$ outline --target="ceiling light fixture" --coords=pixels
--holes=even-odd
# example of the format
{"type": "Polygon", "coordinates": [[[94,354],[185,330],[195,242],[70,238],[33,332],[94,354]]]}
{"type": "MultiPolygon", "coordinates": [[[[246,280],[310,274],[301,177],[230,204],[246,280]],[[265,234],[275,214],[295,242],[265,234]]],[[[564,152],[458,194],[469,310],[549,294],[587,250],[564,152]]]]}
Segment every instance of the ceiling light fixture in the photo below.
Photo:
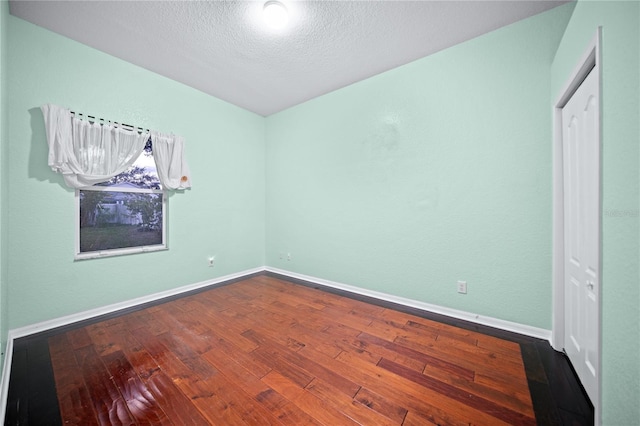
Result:
{"type": "Polygon", "coordinates": [[[276,0],[271,0],[264,3],[263,13],[263,17],[265,21],[268,26],[274,29],[280,29],[284,28],[287,24],[289,19],[287,8],[280,2],[276,0]]]}

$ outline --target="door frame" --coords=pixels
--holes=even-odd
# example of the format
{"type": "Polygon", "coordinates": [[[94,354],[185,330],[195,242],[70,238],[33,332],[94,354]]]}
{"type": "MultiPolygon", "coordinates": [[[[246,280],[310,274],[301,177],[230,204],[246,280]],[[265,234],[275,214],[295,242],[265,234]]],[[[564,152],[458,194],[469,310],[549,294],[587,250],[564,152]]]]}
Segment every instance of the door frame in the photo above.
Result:
{"type": "Polygon", "coordinates": [[[599,128],[598,141],[600,148],[599,163],[600,183],[598,191],[600,216],[599,223],[599,241],[598,254],[599,258],[598,297],[598,334],[597,338],[598,362],[598,375],[596,397],[592,402],[594,406],[596,426],[601,424],[601,417],[602,329],[602,184],[602,77],[601,50],[602,27],[598,27],[596,33],[560,92],[558,97],[553,106],[553,157],[552,161],[553,173],[553,234],[552,239],[553,247],[552,266],[553,294],[552,299],[553,305],[551,346],[558,351],[564,351],[565,332],[564,261],[564,188],[562,132],[562,109],[590,72],[597,72],[598,80],[597,94],[599,105],[599,128]]]}

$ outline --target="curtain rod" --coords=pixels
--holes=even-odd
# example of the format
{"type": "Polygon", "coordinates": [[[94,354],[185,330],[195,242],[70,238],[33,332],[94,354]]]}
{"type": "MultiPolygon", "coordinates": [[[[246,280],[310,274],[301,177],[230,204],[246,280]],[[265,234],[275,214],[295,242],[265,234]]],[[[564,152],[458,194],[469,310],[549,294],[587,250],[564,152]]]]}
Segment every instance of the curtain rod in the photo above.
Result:
{"type": "Polygon", "coordinates": [[[75,116],[83,116],[87,118],[91,122],[99,121],[103,122],[107,122],[118,126],[127,127],[133,130],[137,129],[140,133],[144,133],[145,132],[149,133],[150,131],[149,129],[145,129],[128,124],[115,122],[101,118],[97,118],[94,116],[88,115],[81,113],[77,113],[73,111],[70,111],[71,114],[75,116]]]}

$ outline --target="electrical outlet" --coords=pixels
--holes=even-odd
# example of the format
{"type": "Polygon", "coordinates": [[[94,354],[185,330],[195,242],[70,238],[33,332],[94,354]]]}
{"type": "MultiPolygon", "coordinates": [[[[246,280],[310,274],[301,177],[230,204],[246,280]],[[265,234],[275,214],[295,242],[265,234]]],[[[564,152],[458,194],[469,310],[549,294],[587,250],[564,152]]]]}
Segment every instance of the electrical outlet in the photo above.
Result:
{"type": "Polygon", "coordinates": [[[457,292],[461,294],[467,294],[467,282],[465,281],[458,281],[457,284],[457,292]]]}
{"type": "Polygon", "coordinates": [[[215,256],[212,256],[208,258],[208,266],[210,267],[214,267],[215,260],[215,256]]]}
{"type": "Polygon", "coordinates": [[[287,261],[291,261],[292,258],[291,253],[287,253],[287,261]]]}

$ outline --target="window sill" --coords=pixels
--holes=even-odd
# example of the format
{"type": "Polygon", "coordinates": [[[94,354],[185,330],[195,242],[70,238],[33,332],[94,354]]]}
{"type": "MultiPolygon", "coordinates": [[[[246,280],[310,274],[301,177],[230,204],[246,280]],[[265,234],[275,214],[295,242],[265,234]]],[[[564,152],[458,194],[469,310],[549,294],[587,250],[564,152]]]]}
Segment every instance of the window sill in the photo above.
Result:
{"type": "Polygon", "coordinates": [[[147,246],[106,250],[91,252],[76,253],[74,259],[75,261],[82,260],[101,258],[117,256],[151,252],[158,251],[168,250],[168,247],[165,245],[155,245],[151,246],[147,246]]]}

